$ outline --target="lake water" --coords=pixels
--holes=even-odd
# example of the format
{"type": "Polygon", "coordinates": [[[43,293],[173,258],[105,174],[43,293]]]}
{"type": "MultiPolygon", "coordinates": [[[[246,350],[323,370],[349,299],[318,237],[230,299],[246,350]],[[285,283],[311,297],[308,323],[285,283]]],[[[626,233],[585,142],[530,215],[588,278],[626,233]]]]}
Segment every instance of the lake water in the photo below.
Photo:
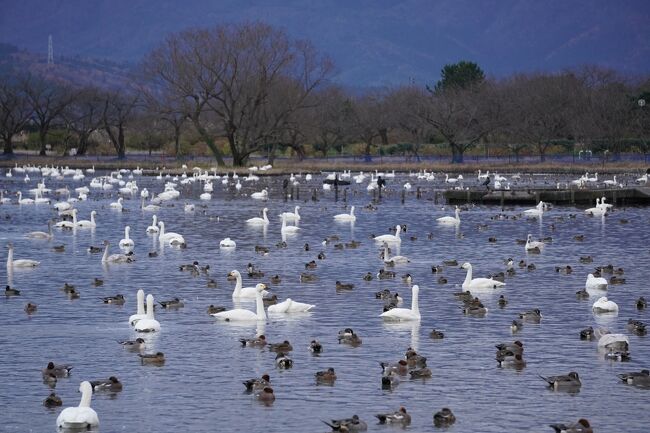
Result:
{"type": "MultiPolygon", "coordinates": [[[[410,431],[435,431],[431,415],[443,407],[451,408],[458,420],[449,431],[522,432],[553,431],[546,424],[587,418],[598,432],[647,432],[650,391],[622,384],[615,374],[650,367],[650,338],[631,335],[626,329],[628,317],[648,321],[648,310],[636,311],[635,302],[640,295],[650,298],[647,273],[650,268],[650,210],[638,207],[617,208],[605,218],[588,217],[577,207],[554,207],[540,220],[493,220],[499,207],[473,206],[462,212],[459,228],[436,225],[436,217],[453,214],[453,208],[433,201],[435,191],[445,187],[440,174],[433,183],[398,174],[374,210],[363,209],[373,198],[366,190],[366,183],[350,185],[346,205],[356,205],[357,223],[334,223],[333,215],[347,211],[342,192],[337,203],[333,191],[321,191],[322,175],[301,183],[300,200],[284,200],[281,177],[262,177],[259,182],[244,182],[241,191],[215,180],[212,201],[199,201],[203,184],[178,185],[182,198],[164,203],[157,215],[169,230],[185,235],[187,249],[160,248],[153,237],[144,233],[153,213],[140,211],[139,193],[123,202],[127,213],[108,208],[118,194],[91,190],[89,200],[76,203],[80,220],[97,210],[97,226],[95,230],[55,231],[53,242],[25,239],[28,231],[43,230],[56,214],[49,205],[0,205],[1,259],[6,260],[8,240],[15,244],[15,259],[30,258],[42,261],[39,267],[10,274],[0,265],[0,282],[10,279],[22,296],[0,299],[0,378],[1,431],[12,432],[51,432],[60,409],[48,410],[41,403],[51,390],[42,382],[40,370],[50,361],[74,365],[70,378],[59,379],[55,391],[67,407],[79,404],[79,382],[117,376],[125,385],[119,394],[96,393],[91,400],[104,432],[177,431],[328,432],[321,420],[359,415],[373,432],[384,430],[372,415],[405,407],[413,418],[410,431]],[[234,284],[225,278],[233,268],[242,271],[245,287],[264,281],[277,296],[317,305],[313,312],[244,325],[221,323],[205,313],[209,304],[231,307],[234,284]],[[448,259],[472,262],[475,278],[505,270],[504,258],[536,264],[534,272],[516,267],[516,276],[506,278],[506,287],[480,297],[490,312],[482,318],[464,316],[454,293],[460,290],[466,272],[454,265],[443,268],[448,284],[439,284],[430,267],[448,259]],[[160,300],[181,297],[186,307],[174,311],[155,310],[162,332],[145,336],[147,353],[163,351],[167,360],[163,367],[142,366],[137,355],[126,351],[115,341],[139,337],[126,321],[135,311],[135,293],[140,287],[160,300]],[[579,301],[575,295],[595,266],[610,264],[625,268],[626,284],[611,286],[607,295],[620,306],[615,317],[593,316],[591,306],[597,297],[579,301]],[[373,295],[384,288],[399,292],[410,306],[411,287],[399,277],[409,272],[420,287],[420,324],[386,324],[378,317],[384,304],[373,295]],[[363,281],[362,276],[382,269],[378,246],[368,236],[385,233],[397,224],[408,225],[399,252],[412,262],[395,267],[398,279],[363,281]],[[405,377],[394,390],[382,390],[380,362],[397,362],[410,345],[426,358],[433,378],[413,381],[405,377]],[[579,340],[580,329],[601,326],[630,335],[631,361],[606,361],[594,342],[579,340]],[[87,247],[111,240],[111,253],[116,253],[126,225],[130,225],[137,261],[129,264],[102,266],[100,254],[87,253],[87,247]],[[238,340],[263,333],[270,342],[291,341],[294,368],[280,371],[274,365],[275,354],[265,349],[242,348],[238,340]],[[522,371],[496,366],[494,344],[516,340],[524,342],[526,366],[522,371]],[[266,407],[244,392],[242,381],[269,373],[277,401],[266,407]],[[565,374],[577,370],[584,384],[578,394],[553,391],[537,375],[565,374]],[[275,247],[281,241],[279,213],[290,210],[300,204],[300,232],[288,238],[286,248],[275,247]],[[538,307],[544,315],[540,324],[527,323],[514,337],[509,326],[518,313],[538,307]],[[528,235],[553,238],[541,254],[528,254],[515,242],[528,235]],[[337,332],[349,326],[364,340],[358,348],[337,344],[337,332]],[[313,271],[319,281],[301,284],[299,275],[321,250],[326,256],[313,271]],[[330,367],[334,367],[339,378],[333,386],[316,385],[314,373],[330,367]],[[179,272],[179,265],[196,260],[211,267],[209,276],[179,272]],[[271,222],[267,229],[246,226],[245,219],[258,215],[266,205],[271,222]],[[124,306],[103,305],[101,298],[121,293],[128,299],[124,306]],[[81,299],[69,300],[60,289],[66,282],[77,286],[81,299]],[[267,274],[262,279],[249,279],[245,271],[250,261],[267,274]],[[319,339],[325,349],[319,357],[307,350],[311,339],[319,339]],[[269,201],[252,200],[247,194],[269,187],[269,201]],[[219,249],[219,241],[227,236],[238,242],[235,250],[219,249]],[[361,241],[358,249],[336,249],[335,242],[361,241]],[[356,284],[353,291],[336,293],[336,281],[356,284]],[[414,187],[401,203],[400,185],[408,180],[414,187]],[[27,302],[38,304],[38,312],[30,317],[22,310],[27,302]],[[428,334],[434,328],[445,332],[444,340],[432,340],[428,334]],[[254,252],[256,244],[271,248],[266,257],[254,252]],[[339,235],[341,240],[321,246],[325,236],[339,235]],[[500,293],[510,300],[506,308],[496,306],[500,293]],[[568,276],[555,271],[556,265],[574,268],[568,276]],[[184,202],[197,204],[195,213],[184,213],[184,202]],[[581,264],[578,257],[592,255],[594,263],[581,264]],[[271,285],[269,278],[278,273],[283,282],[271,285]],[[424,189],[421,200],[413,194],[417,185],[424,189]],[[208,277],[218,282],[218,288],[207,288],[208,277]],[[94,278],[104,278],[104,286],[93,287],[94,278]],[[52,251],[54,245],[65,245],[65,252],[52,251]],[[318,201],[313,201],[311,190],[318,189],[318,201]],[[573,239],[576,234],[585,234],[582,243],[573,239]]],[[[15,191],[35,188],[40,175],[3,177],[0,185],[16,203],[15,191]]],[[[168,178],[137,177],[138,186],[159,194],[168,178]]],[[[47,179],[47,188],[76,187],[89,182],[47,179]]],[[[526,177],[520,184],[555,185],[555,177],[526,177]]],[[[510,207],[504,213],[518,215],[524,208],[510,207]]],[[[241,307],[254,309],[254,302],[242,302],[241,307]]]]}

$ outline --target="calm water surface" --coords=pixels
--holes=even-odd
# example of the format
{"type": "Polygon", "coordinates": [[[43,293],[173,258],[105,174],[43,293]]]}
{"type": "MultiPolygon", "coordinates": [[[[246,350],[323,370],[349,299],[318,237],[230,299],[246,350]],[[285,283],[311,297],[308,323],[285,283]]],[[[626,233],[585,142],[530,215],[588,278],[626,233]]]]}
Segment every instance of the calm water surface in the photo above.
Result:
{"type": "MultiPolygon", "coordinates": [[[[48,410],[41,405],[50,390],[42,381],[40,371],[50,361],[74,365],[71,377],[59,380],[55,390],[67,407],[79,404],[79,382],[117,376],[125,385],[120,394],[94,394],[92,402],[104,432],[174,431],[324,432],[329,429],[319,421],[358,414],[376,432],[387,428],[375,425],[374,413],[393,411],[403,404],[413,416],[411,431],[434,431],[431,414],[447,405],[459,419],[449,431],[552,431],[546,424],[588,418],[597,432],[647,432],[650,392],[622,384],[615,374],[650,367],[649,338],[630,335],[632,360],[622,363],[605,360],[594,342],[579,341],[578,331],[590,325],[625,333],[628,317],[648,321],[648,311],[637,312],[634,301],[641,295],[650,298],[647,275],[650,263],[650,211],[646,208],[618,208],[604,219],[586,217],[580,208],[554,207],[541,220],[491,220],[502,209],[479,205],[462,212],[460,228],[437,226],[435,218],[453,213],[452,208],[433,201],[434,191],[445,185],[397,176],[374,212],[363,208],[373,199],[363,184],[350,186],[346,204],[357,206],[355,225],[335,223],[331,216],[347,211],[342,200],[335,204],[333,192],[321,192],[321,176],[301,183],[301,200],[283,200],[280,178],[264,178],[237,191],[216,179],[212,201],[199,201],[202,184],[180,185],[181,199],[168,202],[156,213],[169,230],[185,235],[188,249],[162,248],[145,231],[153,213],[140,211],[139,197],[125,200],[126,213],[108,208],[118,194],[91,191],[88,201],[77,203],[80,219],[88,219],[91,210],[97,210],[96,230],[56,231],[53,242],[26,239],[25,232],[46,229],[47,220],[56,216],[50,205],[0,205],[0,240],[15,244],[15,258],[39,259],[42,265],[32,270],[14,270],[12,276],[0,265],[0,280],[22,290],[22,297],[0,298],[0,377],[1,426],[7,432],[52,432],[60,409],[48,410]],[[386,233],[395,223],[409,226],[399,252],[412,260],[395,268],[399,276],[409,273],[420,287],[421,324],[384,324],[379,317],[383,305],[373,294],[385,287],[399,292],[410,306],[410,287],[400,279],[364,282],[366,272],[376,273],[383,266],[370,235],[386,233]],[[311,314],[270,318],[264,323],[245,325],[218,323],[205,312],[209,304],[232,306],[233,283],[226,280],[227,273],[236,268],[244,274],[244,286],[264,281],[277,296],[317,305],[311,314]],[[430,267],[447,259],[472,262],[475,277],[504,270],[507,256],[537,265],[532,273],[520,268],[503,289],[480,297],[490,310],[484,318],[465,317],[453,293],[459,291],[466,272],[453,266],[443,269],[449,284],[439,284],[430,267]],[[180,297],[186,306],[176,311],[156,310],[162,332],[146,336],[147,352],[164,351],[167,361],[163,367],[142,366],[136,354],[125,351],[115,340],[138,338],[126,321],[135,311],[135,293],[140,287],[160,300],[180,297]],[[620,305],[618,317],[595,317],[590,310],[595,299],[577,300],[575,295],[595,266],[609,264],[625,267],[626,284],[610,286],[608,297],[620,305]],[[434,377],[425,381],[403,380],[394,390],[382,390],[380,361],[397,362],[410,345],[427,358],[434,377]],[[113,254],[127,224],[131,227],[137,259],[136,263],[102,266],[100,254],[88,254],[87,248],[110,239],[113,254]],[[294,369],[276,370],[272,351],[242,348],[238,339],[264,333],[270,342],[291,341],[294,369]],[[521,371],[496,366],[494,343],[523,340],[527,367],[521,371]],[[268,408],[243,392],[242,381],[269,372],[277,400],[268,408]],[[550,391],[537,375],[565,374],[575,369],[584,383],[577,395],[550,391]],[[287,239],[288,248],[275,247],[281,239],[279,213],[292,210],[295,204],[301,205],[300,233],[287,239]],[[514,338],[508,326],[519,312],[538,307],[544,315],[541,324],[528,324],[514,338]],[[515,241],[528,235],[554,238],[540,255],[527,255],[515,241]],[[217,288],[206,287],[207,276],[193,277],[177,267],[195,260],[210,266],[217,288]],[[364,340],[357,349],[337,344],[337,331],[351,326],[364,340]],[[321,250],[327,255],[314,271],[319,281],[300,284],[299,275],[321,250]],[[334,386],[316,386],[314,372],[333,366],[339,376],[334,386]],[[267,229],[246,226],[245,221],[267,206],[271,222],[267,229]],[[320,241],[334,233],[344,242],[360,240],[360,248],[339,250],[320,241]],[[424,188],[421,200],[410,192],[402,205],[398,187],[407,180],[424,188]],[[122,307],[102,304],[101,297],[123,293],[128,301],[122,307]],[[82,298],[70,301],[60,290],[65,282],[76,285],[82,298]],[[249,279],[244,271],[250,261],[267,274],[260,280],[249,279]],[[307,351],[310,340],[319,339],[325,348],[321,357],[307,351]],[[265,203],[246,196],[267,186],[271,191],[265,203]],[[227,236],[238,242],[235,251],[219,249],[219,241],[227,236]],[[336,293],[335,280],[357,285],[352,292],[336,293]],[[29,317],[22,311],[27,302],[37,303],[39,312],[29,317]],[[432,328],[444,330],[445,340],[435,341],[428,337],[432,328]],[[557,274],[555,266],[572,265],[571,275],[557,274]],[[497,307],[499,293],[510,299],[504,310],[497,307]],[[255,245],[270,247],[270,255],[255,254],[255,245]],[[195,213],[184,213],[185,201],[197,204],[195,213]],[[579,256],[593,255],[593,264],[580,264],[579,256]],[[270,285],[269,276],[280,274],[282,283],[270,285]],[[53,252],[52,245],[65,245],[65,253],[53,252]],[[92,286],[95,277],[105,279],[102,287],[92,286]],[[318,201],[312,201],[311,189],[319,189],[318,201]],[[573,240],[575,234],[585,234],[583,243],[573,240]]],[[[16,203],[15,191],[33,189],[41,176],[32,173],[27,184],[20,175],[0,179],[0,185],[16,203]]],[[[138,177],[138,187],[161,193],[165,182],[154,177],[138,177]]],[[[47,188],[77,187],[90,181],[46,180],[47,188]]],[[[525,182],[554,185],[555,179],[534,176],[525,182]]],[[[505,214],[517,215],[523,207],[505,208],[505,214]]],[[[242,302],[241,307],[254,309],[254,302],[242,302]]]]}

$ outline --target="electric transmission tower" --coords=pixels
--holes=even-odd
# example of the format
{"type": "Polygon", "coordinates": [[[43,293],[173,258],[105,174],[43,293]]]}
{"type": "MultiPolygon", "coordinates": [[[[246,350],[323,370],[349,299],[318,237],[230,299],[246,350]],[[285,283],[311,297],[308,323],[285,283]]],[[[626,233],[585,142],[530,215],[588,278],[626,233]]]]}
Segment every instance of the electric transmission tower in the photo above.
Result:
{"type": "Polygon", "coordinates": [[[48,66],[54,64],[53,55],[53,44],[52,35],[49,35],[48,40],[48,55],[47,62],[48,66]]]}

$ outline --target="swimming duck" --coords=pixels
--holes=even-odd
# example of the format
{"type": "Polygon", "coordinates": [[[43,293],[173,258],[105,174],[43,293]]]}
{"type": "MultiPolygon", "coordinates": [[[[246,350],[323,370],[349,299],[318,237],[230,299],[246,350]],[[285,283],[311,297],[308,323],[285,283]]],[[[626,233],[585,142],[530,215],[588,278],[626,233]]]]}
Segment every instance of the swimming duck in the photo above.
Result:
{"type": "MultiPolygon", "coordinates": [[[[265,307],[270,307],[268,306],[276,305],[278,302],[278,298],[276,294],[272,294],[271,296],[267,296],[263,297],[263,303],[265,307]]],[[[269,310],[270,313],[273,310],[269,310]]]]}
{"type": "Polygon", "coordinates": [[[239,340],[241,343],[243,347],[264,347],[267,343],[265,336],[266,335],[260,335],[257,337],[247,339],[241,338],[239,340]]]}
{"type": "Polygon", "coordinates": [[[368,281],[369,281],[373,280],[373,276],[371,272],[368,272],[365,276],[364,274],[363,280],[368,281]]]}
{"type": "Polygon", "coordinates": [[[640,320],[628,319],[627,328],[633,333],[640,336],[646,335],[647,331],[646,328],[646,324],[640,320]]]}
{"type": "Polygon", "coordinates": [[[142,365],[147,364],[157,365],[161,365],[165,363],[165,357],[163,352],[158,352],[154,354],[139,354],[138,356],[140,357],[142,365]]]}
{"type": "Polygon", "coordinates": [[[635,385],[650,386],[650,370],[644,369],[639,372],[631,372],[618,374],[617,376],[624,382],[631,385],[635,385]]]}
{"type": "Polygon", "coordinates": [[[269,253],[269,248],[267,247],[257,245],[256,247],[255,245],[255,252],[258,253],[265,255],[269,253]]]}
{"type": "Polygon", "coordinates": [[[435,339],[443,339],[444,337],[444,333],[441,331],[434,329],[429,333],[430,338],[435,339]]]}
{"type": "Polygon", "coordinates": [[[305,264],[305,269],[316,269],[317,267],[317,263],[313,260],[305,264]]]}
{"type": "Polygon", "coordinates": [[[281,277],[279,275],[275,275],[270,278],[270,282],[273,284],[280,284],[281,282],[281,277]]]}
{"type": "Polygon", "coordinates": [[[450,409],[445,407],[440,410],[433,415],[433,422],[436,427],[446,427],[451,425],[455,423],[456,419],[455,415],[454,415],[450,409]]]}
{"type": "Polygon", "coordinates": [[[593,258],[590,256],[581,256],[579,260],[580,262],[585,264],[594,262],[593,261],[593,258]]]}
{"type": "Polygon", "coordinates": [[[158,302],[163,308],[167,309],[171,309],[180,308],[184,307],[184,303],[178,298],[177,297],[167,301],[158,301],[158,302]]]}
{"type": "Polygon", "coordinates": [[[441,266],[437,265],[433,265],[431,268],[432,273],[438,273],[443,272],[444,268],[441,266]]]}
{"type": "Polygon", "coordinates": [[[117,392],[121,392],[123,388],[123,385],[116,376],[112,376],[105,380],[90,381],[92,387],[94,392],[100,391],[117,392]]]}
{"type": "Polygon", "coordinates": [[[424,379],[432,377],[432,373],[430,369],[426,367],[425,367],[417,369],[413,370],[412,369],[409,373],[411,379],[424,379]]]}
{"type": "Polygon", "coordinates": [[[352,418],[333,420],[330,422],[322,421],[327,425],[332,428],[333,431],[355,433],[367,430],[367,425],[364,421],[360,420],[357,415],[353,415],[352,418]]]}
{"type": "Polygon", "coordinates": [[[19,296],[20,296],[20,290],[14,289],[7,285],[4,292],[6,297],[19,296]]]}
{"type": "Polygon", "coordinates": [[[538,323],[540,322],[542,317],[541,312],[539,309],[534,309],[525,312],[519,313],[519,318],[527,322],[538,323]]]}
{"type": "Polygon", "coordinates": [[[43,406],[50,408],[55,407],[62,406],[62,399],[53,392],[43,401],[43,406]]]}
{"type": "Polygon", "coordinates": [[[278,352],[276,356],[275,363],[277,368],[286,369],[292,368],[293,364],[293,360],[286,355],[286,354],[282,352],[278,352]]]}
{"type": "Polygon", "coordinates": [[[569,274],[572,273],[572,267],[569,265],[568,265],[560,267],[558,266],[555,267],[556,272],[565,274],[569,274]]]}
{"type": "Polygon", "coordinates": [[[625,278],[621,278],[614,275],[614,276],[611,277],[609,281],[609,284],[615,285],[616,284],[624,284],[626,283],[626,279],[625,278]]]}
{"type": "Polygon", "coordinates": [[[37,305],[35,304],[29,303],[25,306],[24,310],[28,315],[33,314],[37,312],[37,305]]]}
{"type": "Polygon", "coordinates": [[[584,329],[580,331],[580,339],[583,340],[591,340],[595,338],[595,335],[593,327],[589,327],[584,329]]]}
{"type": "Polygon", "coordinates": [[[128,340],[118,341],[118,343],[122,345],[125,349],[132,351],[138,351],[142,350],[145,346],[145,340],[142,338],[138,338],[134,340],[128,340]]]}
{"type": "Polygon", "coordinates": [[[209,288],[216,288],[217,286],[217,282],[213,279],[208,279],[207,283],[206,281],[206,286],[209,288]]]}
{"type": "Polygon", "coordinates": [[[46,368],[42,369],[42,375],[45,377],[53,374],[56,378],[68,377],[73,367],[69,365],[59,365],[52,363],[54,362],[49,362],[46,368]]]}
{"type": "Polygon", "coordinates": [[[326,254],[325,256],[324,252],[320,252],[317,256],[318,259],[320,260],[324,260],[326,258],[326,254]]]}
{"type": "Polygon", "coordinates": [[[536,265],[533,263],[531,263],[526,266],[527,271],[532,271],[536,270],[536,265]]]}
{"type": "Polygon", "coordinates": [[[526,363],[521,354],[512,354],[510,355],[506,355],[496,358],[499,367],[514,367],[520,369],[526,366],[526,363]]]}
{"type": "Polygon", "coordinates": [[[383,375],[387,375],[391,373],[395,373],[403,376],[408,373],[408,364],[406,360],[401,360],[396,363],[390,363],[380,362],[380,366],[382,367],[382,371],[383,375]]]}
{"type": "Polygon", "coordinates": [[[500,308],[503,308],[507,306],[508,302],[504,295],[500,295],[499,299],[498,300],[498,304],[500,308]]]}
{"type": "Polygon", "coordinates": [[[481,317],[487,314],[488,310],[483,304],[479,302],[479,303],[475,305],[471,305],[464,307],[462,307],[462,310],[465,315],[477,316],[481,317]]]}
{"type": "Polygon", "coordinates": [[[247,268],[247,273],[250,278],[260,278],[264,277],[264,272],[260,270],[255,268],[256,267],[252,263],[248,263],[247,268]]]}
{"type": "Polygon", "coordinates": [[[323,349],[321,343],[316,340],[312,340],[310,343],[309,348],[310,351],[315,354],[321,354],[323,349]]]}
{"type": "Polygon", "coordinates": [[[591,428],[590,424],[587,419],[582,418],[573,424],[549,424],[550,427],[554,429],[556,433],[593,433],[593,429],[591,428]]]}
{"type": "Polygon", "coordinates": [[[417,368],[426,367],[427,358],[417,353],[413,348],[409,347],[405,353],[405,357],[408,367],[410,368],[419,367],[417,368]]]}
{"type": "Polygon", "coordinates": [[[339,344],[343,343],[344,344],[348,344],[354,347],[356,347],[362,344],[362,339],[350,328],[346,328],[343,330],[339,331],[338,336],[338,340],[339,344]]]}
{"type": "Polygon", "coordinates": [[[517,320],[513,320],[510,327],[512,332],[515,333],[523,329],[523,322],[517,320]]]}
{"type": "Polygon", "coordinates": [[[269,351],[278,353],[283,352],[281,353],[289,352],[293,350],[293,348],[291,344],[288,340],[286,340],[280,343],[273,343],[268,345],[268,347],[269,351]]]}
{"type": "Polygon", "coordinates": [[[345,247],[350,249],[354,249],[358,248],[361,244],[361,241],[359,241],[351,240],[350,242],[346,243],[345,242],[345,247]]]}
{"type": "Polygon", "coordinates": [[[638,310],[642,310],[646,308],[647,306],[647,302],[643,296],[641,296],[637,299],[636,304],[636,306],[638,310]]]}
{"type": "Polygon", "coordinates": [[[411,415],[407,413],[406,409],[404,407],[400,407],[399,410],[392,413],[376,414],[375,417],[379,419],[379,424],[398,424],[404,427],[411,425],[411,415]]]}
{"type": "Polygon", "coordinates": [[[336,284],[336,290],[338,291],[353,290],[355,286],[354,284],[344,284],[337,280],[335,284],[336,284]]]}
{"type": "Polygon", "coordinates": [[[581,382],[578,373],[574,372],[570,372],[566,375],[550,376],[546,377],[539,375],[539,377],[546,381],[548,385],[556,390],[560,389],[569,388],[577,388],[581,387],[581,382]]]}
{"type": "Polygon", "coordinates": [[[393,279],[396,277],[396,273],[392,271],[387,271],[381,268],[377,274],[377,278],[381,280],[386,279],[393,279]]]}
{"type": "Polygon", "coordinates": [[[184,264],[179,266],[179,270],[182,271],[198,272],[199,266],[199,262],[197,261],[195,261],[191,264],[184,264]]]}
{"type": "Polygon", "coordinates": [[[104,283],[103,279],[95,278],[94,277],[93,284],[96,287],[102,286],[104,283]]]}
{"type": "Polygon", "coordinates": [[[315,373],[316,381],[318,383],[325,383],[332,384],[336,381],[337,377],[334,368],[331,367],[326,370],[322,371],[319,371],[315,373]]]}
{"type": "Polygon", "coordinates": [[[52,247],[52,251],[57,252],[65,252],[65,245],[61,244],[63,245],[56,245],[52,247]]]}
{"type": "Polygon", "coordinates": [[[318,280],[317,276],[313,274],[303,273],[301,273],[300,276],[300,282],[313,282],[318,280]]]}
{"type": "Polygon", "coordinates": [[[590,295],[588,291],[585,289],[581,289],[581,290],[576,292],[576,295],[577,299],[589,299],[590,295]]]}
{"type": "Polygon", "coordinates": [[[103,303],[110,304],[118,305],[122,305],[125,303],[125,299],[123,295],[122,294],[118,294],[116,295],[102,298],[103,303]]]}
{"type": "Polygon", "coordinates": [[[246,392],[254,392],[264,388],[270,385],[270,377],[267,373],[258,378],[250,379],[243,382],[246,388],[246,392]]]}

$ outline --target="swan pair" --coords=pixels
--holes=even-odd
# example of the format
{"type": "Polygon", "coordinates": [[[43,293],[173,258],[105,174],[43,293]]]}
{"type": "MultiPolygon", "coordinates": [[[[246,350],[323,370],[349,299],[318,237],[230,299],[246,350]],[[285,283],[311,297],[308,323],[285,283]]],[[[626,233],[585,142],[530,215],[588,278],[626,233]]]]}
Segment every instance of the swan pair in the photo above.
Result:
{"type": "Polygon", "coordinates": [[[397,243],[401,243],[400,232],[401,234],[401,226],[399,225],[395,225],[396,231],[395,235],[387,234],[374,237],[374,240],[378,242],[397,243]]]}
{"type": "Polygon", "coordinates": [[[13,243],[7,243],[8,250],[7,263],[7,269],[18,268],[32,268],[37,266],[41,263],[38,261],[27,259],[22,259],[14,260],[13,257],[14,250],[13,243]]]}
{"type": "MultiPolygon", "coordinates": [[[[149,294],[146,298],[146,314],[144,318],[141,318],[135,321],[134,330],[140,332],[159,332],[161,328],[159,322],[155,320],[154,313],[154,299],[153,295],[149,294]]],[[[138,305],[138,313],[140,310],[140,305],[138,305]]]]}
{"type": "Polygon", "coordinates": [[[341,214],[338,214],[333,217],[336,221],[346,222],[348,221],[352,222],[356,221],[356,216],[354,215],[355,207],[356,206],[351,206],[349,214],[345,213],[341,214]]]}
{"type": "Polygon", "coordinates": [[[419,310],[418,296],[419,296],[419,285],[413,285],[412,290],[412,304],[410,309],[404,308],[394,308],[385,312],[380,315],[381,318],[388,321],[420,321],[421,317],[419,310]]]}
{"type": "Polygon", "coordinates": [[[83,381],[80,385],[79,390],[82,395],[79,405],[76,407],[69,407],[64,409],[57,418],[56,425],[58,429],[69,430],[88,430],[99,426],[99,420],[96,411],[90,407],[93,391],[91,383],[87,381],[83,381]]]}
{"type": "Polygon", "coordinates": [[[466,291],[478,290],[485,289],[495,289],[500,287],[505,286],[505,283],[491,278],[476,278],[472,279],[472,267],[470,263],[466,262],[460,267],[467,270],[466,277],[461,287],[466,291]]]}
{"type": "Polygon", "coordinates": [[[455,209],[455,217],[447,216],[441,217],[436,220],[438,223],[443,224],[452,225],[456,225],[460,224],[460,220],[459,213],[460,215],[460,210],[458,206],[456,206],[455,209]]]}
{"type": "Polygon", "coordinates": [[[138,321],[147,317],[144,306],[145,298],[144,290],[140,289],[137,292],[137,312],[129,317],[129,325],[134,326],[138,321]]]}
{"type": "Polygon", "coordinates": [[[214,317],[219,320],[229,321],[230,322],[235,321],[239,322],[244,321],[263,321],[267,318],[263,302],[263,293],[267,287],[264,284],[258,283],[255,288],[256,292],[255,294],[256,302],[256,312],[244,309],[238,308],[217,313],[211,314],[214,317]]]}
{"type": "MultiPolygon", "coordinates": [[[[228,275],[228,277],[233,277],[236,279],[236,283],[235,288],[232,294],[232,299],[254,299],[257,294],[257,287],[242,287],[243,285],[242,277],[240,272],[236,270],[232,270],[228,275]]],[[[269,293],[265,290],[262,291],[262,296],[265,296],[269,293]]]]}
{"type": "Polygon", "coordinates": [[[605,215],[607,211],[607,206],[602,206],[604,205],[600,203],[600,198],[596,198],[596,206],[585,210],[585,213],[594,216],[605,216],[605,215]]]}

